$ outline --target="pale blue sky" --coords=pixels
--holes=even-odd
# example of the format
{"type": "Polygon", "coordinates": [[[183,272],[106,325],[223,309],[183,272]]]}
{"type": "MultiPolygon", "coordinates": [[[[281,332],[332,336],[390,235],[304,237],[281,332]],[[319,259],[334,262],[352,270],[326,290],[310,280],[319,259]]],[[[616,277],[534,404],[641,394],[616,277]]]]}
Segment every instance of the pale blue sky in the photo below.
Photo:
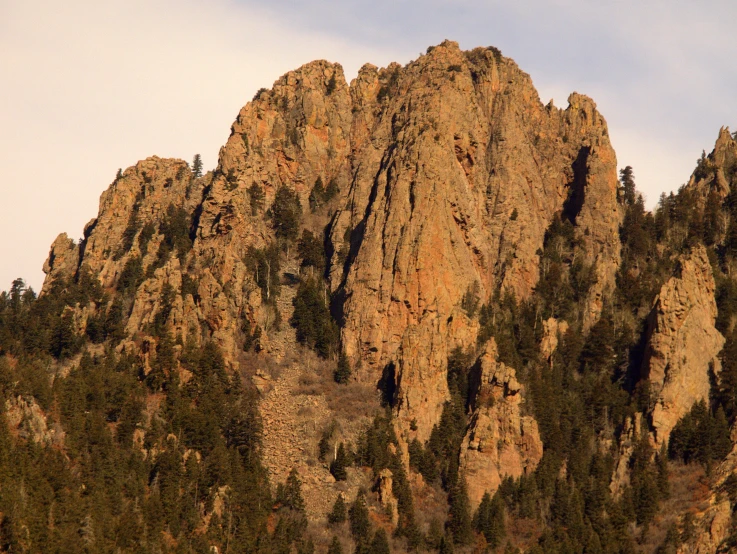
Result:
{"type": "Polygon", "coordinates": [[[407,62],[446,38],[458,41],[463,48],[494,45],[531,75],[544,103],[552,97],[561,108],[571,90],[592,96],[607,120],[620,165],[632,164],[639,186],[653,205],[661,191],[670,191],[686,181],[702,149],[710,150],[721,125],[737,126],[737,2],[543,0],[495,1],[325,1],[321,2],[229,0],[116,0],[104,1],[0,0],[0,73],[3,77],[0,115],[0,289],[7,289],[15,276],[23,276],[37,289],[42,281],[41,267],[56,234],[63,231],[78,239],[85,223],[96,215],[99,195],[111,182],[117,170],[151,154],[189,159],[201,152],[207,168],[212,168],[238,109],[262,86],[269,87],[281,74],[312,59],[323,58],[342,63],[350,80],[364,61],[384,66],[392,61],[407,62]]]}

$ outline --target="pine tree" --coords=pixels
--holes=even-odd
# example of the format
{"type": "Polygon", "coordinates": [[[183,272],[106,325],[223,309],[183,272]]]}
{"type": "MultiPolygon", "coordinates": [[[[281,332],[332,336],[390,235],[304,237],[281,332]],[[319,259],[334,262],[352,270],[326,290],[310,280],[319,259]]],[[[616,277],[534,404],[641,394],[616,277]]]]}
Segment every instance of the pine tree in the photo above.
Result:
{"type": "Polygon", "coordinates": [[[329,468],[330,472],[337,481],[347,480],[347,473],[346,468],[349,464],[349,460],[345,448],[344,443],[341,442],[338,447],[335,459],[331,463],[329,468]]]}
{"type": "Polygon", "coordinates": [[[472,521],[470,511],[470,505],[465,478],[461,475],[457,480],[455,485],[449,495],[449,502],[450,506],[447,527],[452,534],[456,544],[467,545],[473,541],[473,532],[472,521]]]}
{"type": "Polygon", "coordinates": [[[621,192],[621,197],[624,204],[629,206],[635,204],[636,190],[634,178],[633,168],[629,165],[620,170],[620,181],[622,185],[621,192]]]}
{"type": "Polygon", "coordinates": [[[341,544],[338,538],[334,535],[328,550],[328,554],[343,554],[343,549],[341,544]]]}
{"type": "Polygon", "coordinates": [[[454,539],[452,533],[449,533],[441,539],[439,550],[439,554],[454,554],[454,546],[453,548],[454,539]]]}
{"type": "Polygon", "coordinates": [[[370,549],[371,554],[390,554],[390,548],[388,539],[386,531],[382,528],[379,528],[375,533],[371,544],[370,549]]]}
{"type": "Polygon", "coordinates": [[[335,502],[331,511],[327,517],[328,522],[333,525],[338,525],[346,521],[347,517],[347,511],[344,499],[342,494],[339,494],[335,502]]]}
{"type": "Polygon", "coordinates": [[[358,543],[367,541],[370,533],[370,527],[369,514],[364,490],[360,489],[354,502],[349,511],[350,527],[354,540],[358,543]]]}
{"type": "Polygon", "coordinates": [[[265,195],[261,186],[255,182],[254,181],[250,187],[247,190],[249,197],[252,215],[254,216],[258,215],[263,206],[265,195]]]}
{"type": "Polygon", "coordinates": [[[485,493],[474,517],[473,521],[473,525],[476,531],[483,534],[491,547],[495,548],[501,544],[501,540],[505,535],[504,512],[504,502],[499,491],[492,498],[489,493],[485,493]]]}
{"type": "Polygon", "coordinates": [[[298,196],[296,192],[285,186],[280,186],[276,192],[274,200],[270,209],[272,222],[277,237],[283,240],[292,241],[297,238],[302,214],[302,207],[298,196]]]}
{"type": "Polygon", "coordinates": [[[326,89],[326,95],[330,95],[335,91],[337,83],[336,82],[336,75],[334,71],[327,84],[326,89]]]}
{"type": "Polygon", "coordinates": [[[346,384],[349,380],[352,373],[348,359],[344,352],[341,352],[338,361],[337,366],[334,372],[334,379],[336,383],[341,384],[346,384]]]}
{"type": "Polygon", "coordinates": [[[297,554],[315,554],[315,548],[314,543],[309,536],[306,540],[301,540],[298,546],[297,554]]]}
{"type": "Polygon", "coordinates": [[[713,455],[715,460],[720,461],[724,459],[728,455],[732,448],[732,443],[730,437],[730,429],[723,407],[719,406],[714,417],[714,444],[712,449],[713,455]]]}
{"type": "Polygon", "coordinates": [[[298,476],[297,470],[293,467],[283,487],[280,488],[277,493],[277,502],[281,503],[283,506],[299,512],[304,512],[305,506],[301,491],[301,482],[298,476]]]}
{"type": "Polygon", "coordinates": [[[202,176],[203,166],[200,154],[195,154],[193,159],[192,166],[192,171],[195,178],[199,178],[202,176]]]}

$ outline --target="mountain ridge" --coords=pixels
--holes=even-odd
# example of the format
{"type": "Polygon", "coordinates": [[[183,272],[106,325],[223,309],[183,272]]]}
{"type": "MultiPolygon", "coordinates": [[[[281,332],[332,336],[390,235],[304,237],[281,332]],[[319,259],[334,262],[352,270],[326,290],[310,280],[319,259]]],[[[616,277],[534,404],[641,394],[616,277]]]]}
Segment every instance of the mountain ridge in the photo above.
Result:
{"type": "MultiPolygon", "coordinates": [[[[646,212],[630,173],[619,175],[605,120],[591,98],[572,92],[565,110],[541,103],[529,76],[493,47],[464,51],[447,40],[408,65],[363,66],[349,86],[339,65],[317,60],[284,75],[240,110],[214,171],[199,176],[185,161],[151,157],[120,173],[100,201],[100,211],[77,244],[62,233],[54,242],[44,268],[47,277],[38,300],[21,309],[22,287],[2,298],[7,322],[25,309],[31,319],[17,327],[5,325],[0,350],[9,360],[47,356],[62,384],[100,365],[130,364],[130,394],[146,400],[131,416],[136,431],[126,446],[156,468],[165,456],[195,457],[206,469],[221,452],[240,452],[249,475],[259,475],[261,529],[245,531],[242,550],[305,548],[304,528],[325,551],[325,516],[336,495],[360,504],[361,489],[378,488],[367,497],[376,524],[395,532],[394,549],[441,548],[442,540],[466,549],[470,542],[548,552],[556,542],[623,552],[636,543],[649,552],[648,526],[686,528],[678,513],[656,518],[658,502],[666,502],[667,477],[652,490],[653,473],[686,458],[689,418],[719,426],[702,460],[708,467],[724,458],[725,425],[732,420],[731,365],[718,354],[732,345],[732,188],[737,181],[737,143],[726,127],[679,194],[663,197],[655,214],[646,212]],[[502,532],[526,520],[540,522],[537,534],[502,532]],[[674,434],[685,450],[659,451],[674,434]],[[570,507],[568,516],[548,514],[550,504],[570,507]],[[223,419],[194,423],[206,409],[223,419]],[[296,468],[305,499],[294,496],[296,468]],[[227,414],[216,408],[218,394],[226,398],[227,414]],[[694,411],[699,402],[707,402],[709,417],[694,411]],[[41,347],[26,344],[33,330],[41,347]]],[[[220,549],[231,542],[223,507],[235,499],[236,482],[222,472],[193,494],[199,538],[220,549]]],[[[716,492],[735,470],[731,454],[716,471],[709,509],[699,511],[701,529],[682,541],[662,542],[684,552],[699,552],[730,540],[730,505],[716,492]]],[[[18,396],[7,386],[10,427],[44,429],[32,393],[18,396]]],[[[182,516],[173,511],[161,532],[171,544],[198,551],[192,531],[173,532],[182,516]]],[[[158,480],[143,481],[139,503],[156,498],[158,480]]],[[[352,532],[356,548],[369,548],[371,538],[352,532]]],[[[330,527],[348,547],[347,530],[330,527]]],[[[154,535],[141,548],[160,548],[154,535]]],[[[117,418],[110,436],[121,437],[117,418]]]]}

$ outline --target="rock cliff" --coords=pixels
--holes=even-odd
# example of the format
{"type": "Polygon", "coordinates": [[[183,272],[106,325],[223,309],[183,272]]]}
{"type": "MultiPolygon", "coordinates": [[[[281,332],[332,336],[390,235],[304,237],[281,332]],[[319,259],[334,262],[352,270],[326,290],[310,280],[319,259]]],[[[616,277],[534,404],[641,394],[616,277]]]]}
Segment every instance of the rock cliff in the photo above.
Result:
{"type": "Polygon", "coordinates": [[[473,509],[477,507],[486,491],[493,494],[506,476],[514,478],[533,472],[542,457],[543,446],[535,419],[523,412],[524,388],[517,380],[515,370],[499,361],[496,343],[493,338],[486,344],[485,351],[478,361],[480,381],[468,430],[461,446],[461,467],[469,484],[469,496],[473,509]]]}
{"type": "MultiPolygon", "coordinates": [[[[266,347],[274,312],[266,307],[245,262],[250,247],[264,248],[273,238],[266,213],[280,186],[296,191],[306,213],[316,182],[337,190],[328,214],[329,276],[342,326],[342,344],[359,380],[370,383],[393,382],[394,398],[403,431],[416,419],[418,438],[426,440],[448,396],[445,374],[447,355],[453,347],[474,345],[478,326],[460,310],[461,297],[474,286],[484,303],[498,290],[508,290],[521,300],[530,295],[538,279],[538,252],[553,216],[561,211],[575,224],[581,256],[595,267],[596,278],[587,303],[587,325],[595,321],[613,281],[619,258],[616,161],[604,120],[588,97],[573,93],[565,110],[541,103],[528,75],[493,48],[462,52],[456,43],[446,41],[403,68],[395,63],[382,70],[366,65],[348,87],[340,66],[319,60],[285,75],[241,110],[213,174],[195,180],[185,162],[151,158],[125,171],[102,196],[99,217],[87,225],[81,246],[57,238],[46,265],[48,287],[59,274],[73,275],[78,267],[87,267],[108,289],[115,286],[130,259],[140,257],[145,278],[137,289],[126,329],[130,337],[159,313],[161,292],[167,283],[177,292],[170,317],[173,335],[200,337],[191,331],[202,326],[223,347],[231,363],[238,357],[242,319],[262,325],[266,347]],[[143,252],[141,233],[147,224],[164,221],[168,210],[180,208],[192,215],[188,230],[194,244],[185,252],[160,256],[159,245],[165,238],[157,226],[143,252]],[[185,271],[196,288],[188,294],[181,286],[185,271]]],[[[304,224],[319,233],[327,219],[310,215],[304,224]]]]}
{"type": "Polygon", "coordinates": [[[715,327],[717,311],[714,294],[715,286],[712,270],[706,251],[701,245],[677,261],[678,274],[665,283],[656,299],[648,321],[648,338],[644,361],[644,371],[649,381],[653,404],[651,415],[655,441],[658,446],[667,441],[671,431],[680,418],[691,409],[692,405],[700,400],[709,400],[710,384],[710,373],[718,374],[720,365],[717,356],[723,347],[725,339],[715,327]]]}
{"type": "Polygon", "coordinates": [[[721,127],[714,148],[708,156],[704,155],[698,160],[696,168],[689,180],[688,187],[698,192],[701,202],[706,203],[710,193],[714,193],[719,200],[723,200],[729,193],[732,187],[737,181],[737,141],[730,132],[728,127],[721,127]]]}
{"type": "Polygon", "coordinates": [[[331,239],[335,250],[347,249],[347,262],[333,260],[332,278],[342,300],[342,344],[353,364],[361,363],[360,379],[378,381],[383,375],[394,380],[399,418],[405,431],[416,418],[417,436],[424,441],[439,417],[443,402],[448,398],[445,374],[447,354],[455,347],[473,345],[476,330],[459,308],[463,294],[477,283],[482,302],[488,300],[496,290],[508,290],[521,300],[531,293],[539,276],[537,251],[554,214],[563,211],[574,221],[586,260],[596,265],[597,279],[591,293],[589,321],[595,320],[604,294],[611,288],[619,257],[616,162],[604,121],[589,98],[573,93],[566,111],[541,104],[529,77],[492,48],[461,52],[455,43],[445,42],[405,67],[391,66],[383,71],[364,66],[352,87],[355,107],[354,126],[372,139],[355,141],[352,157],[353,176],[347,202],[335,215],[331,239]]]}

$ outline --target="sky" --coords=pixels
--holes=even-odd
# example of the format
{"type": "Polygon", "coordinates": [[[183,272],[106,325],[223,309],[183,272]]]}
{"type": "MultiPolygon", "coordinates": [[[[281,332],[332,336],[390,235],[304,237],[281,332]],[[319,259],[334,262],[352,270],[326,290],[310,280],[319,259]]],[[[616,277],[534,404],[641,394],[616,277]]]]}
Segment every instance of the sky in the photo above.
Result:
{"type": "Polygon", "coordinates": [[[606,119],[620,167],[633,165],[637,184],[652,208],[661,192],[674,190],[687,181],[702,150],[711,151],[721,125],[737,130],[737,1],[661,0],[503,0],[335,0],[306,2],[294,0],[67,0],[0,0],[0,290],[8,289],[13,279],[20,276],[38,291],[43,281],[42,266],[53,240],[61,231],[78,240],[86,223],[97,215],[99,197],[120,169],[152,155],[189,160],[200,152],[206,169],[213,168],[239,109],[262,87],[268,87],[284,73],[316,58],[342,63],[349,81],[366,61],[384,67],[394,60],[405,64],[445,38],[458,41],[463,49],[494,45],[530,74],[544,103],[551,99],[561,108],[572,90],[591,96],[606,119]]]}

